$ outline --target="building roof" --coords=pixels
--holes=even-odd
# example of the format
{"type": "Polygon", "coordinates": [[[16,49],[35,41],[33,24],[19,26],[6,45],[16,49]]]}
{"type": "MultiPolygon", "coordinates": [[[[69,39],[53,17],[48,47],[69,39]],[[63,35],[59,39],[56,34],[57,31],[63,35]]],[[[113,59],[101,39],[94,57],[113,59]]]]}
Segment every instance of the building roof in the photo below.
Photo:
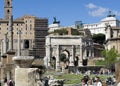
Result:
{"type": "Polygon", "coordinates": [[[107,17],[102,19],[101,21],[103,22],[108,21],[114,21],[119,20],[115,17],[111,16],[112,17],[107,17]]]}

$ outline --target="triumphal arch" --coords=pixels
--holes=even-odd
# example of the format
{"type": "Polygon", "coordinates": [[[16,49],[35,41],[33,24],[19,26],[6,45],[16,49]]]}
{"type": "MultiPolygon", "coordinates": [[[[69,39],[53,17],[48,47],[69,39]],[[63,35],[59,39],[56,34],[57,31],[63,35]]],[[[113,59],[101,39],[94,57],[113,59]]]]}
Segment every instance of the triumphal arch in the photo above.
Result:
{"type": "Polygon", "coordinates": [[[68,64],[66,65],[70,66],[74,66],[75,65],[74,63],[77,58],[77,66],[82,66],[83,64],[83,60],[88,59],[92,57],[93,57],[94,54],[92,53],[94,53],[93,44],[92,40],[90,38],[81,36],[65,35],[50,35],[46,36],[46,60],[45,60],[47,68],[49,66],[51,66],[50,62],[52,62],[50,61],[54,59],[50,59],[54,57],[55,61],[55,69],[58,70],[59,70],[60,66],[60,60],[61,62],[60,58],[61,54],[65,54],[67,61],[68,59],[68,64]]]}

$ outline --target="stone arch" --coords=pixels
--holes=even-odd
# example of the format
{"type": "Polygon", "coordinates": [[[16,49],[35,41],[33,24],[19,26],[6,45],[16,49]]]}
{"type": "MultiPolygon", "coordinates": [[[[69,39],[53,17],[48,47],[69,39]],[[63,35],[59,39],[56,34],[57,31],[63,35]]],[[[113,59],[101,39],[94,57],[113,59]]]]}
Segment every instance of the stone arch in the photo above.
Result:
{"type": "Polygon", "coordinates": [[[63,62],[61,65],[63,69],[62,70],[64,69],[68,69],[69,61],[70,57],[70,53],[67,49],[65,49],[63,50],[62,51],[60,55],[63,54],[65,55],[64,65],[63,62]]]}
{"type": "Polygon", "coordinates": [[[70,53],[66,48],[65,51],[64,49],[62,53],[64,53],[68,59],[70,57],[70,53]]]}

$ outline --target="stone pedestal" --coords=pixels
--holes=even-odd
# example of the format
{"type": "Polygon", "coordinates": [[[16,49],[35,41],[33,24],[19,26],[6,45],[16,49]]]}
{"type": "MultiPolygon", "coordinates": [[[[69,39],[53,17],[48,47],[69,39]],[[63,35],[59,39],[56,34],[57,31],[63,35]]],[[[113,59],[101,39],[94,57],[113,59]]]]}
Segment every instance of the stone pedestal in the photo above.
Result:
{"type": "Polygon", "coordinates": [[[15,86],[41,86],[37,84],[40,84],[38,83],[40,79],[39,73],[39,69],[35,68],[16,68],[15,71],[15,86]]]}
{"type": "Polygon", "coordinates": [[[18,69],[19,68],[27,68],[31,67],[32,61],[33,63],[34,57],[32,56],[16,56],[14,57],[13,58],[13,59],[18,69]]]}
{"type": "Polygon", "coordinates": [[[12,61],[14,54],[15,56],[15,51],[13,50],[9,50],[7,53],[7,63],[9,64],[13,63],[13,59],[12,61]]]}
{"type": "Polygon", "coordinates": [[[32,56],[16,56],[14,57],[13,58],[13,59],[16,65],[15,72],[15,86],[37,86],[37,81],[38,83],[40,79],[39,78],[39,69],[35,68],[30,68],[31,66],[32,61],[33,63],[34,57],[32,56]]]}

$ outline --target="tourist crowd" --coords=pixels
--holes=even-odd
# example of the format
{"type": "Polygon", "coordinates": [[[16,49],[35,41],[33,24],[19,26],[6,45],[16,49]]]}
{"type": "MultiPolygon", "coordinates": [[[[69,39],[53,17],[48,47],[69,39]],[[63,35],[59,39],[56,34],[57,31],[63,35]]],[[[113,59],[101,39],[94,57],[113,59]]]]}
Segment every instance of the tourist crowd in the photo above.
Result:
{"type": "Polygon", "coordinates": [[[81,81],[82,85],[83,86],[114,86],[116,82],[116,81],[115,77],[109,77],[105,80],[107,81],[102,81],[99,76],[94,76],[96,77],[91,78],[87,75],[85,75],[82,79],[81,81]]]}

